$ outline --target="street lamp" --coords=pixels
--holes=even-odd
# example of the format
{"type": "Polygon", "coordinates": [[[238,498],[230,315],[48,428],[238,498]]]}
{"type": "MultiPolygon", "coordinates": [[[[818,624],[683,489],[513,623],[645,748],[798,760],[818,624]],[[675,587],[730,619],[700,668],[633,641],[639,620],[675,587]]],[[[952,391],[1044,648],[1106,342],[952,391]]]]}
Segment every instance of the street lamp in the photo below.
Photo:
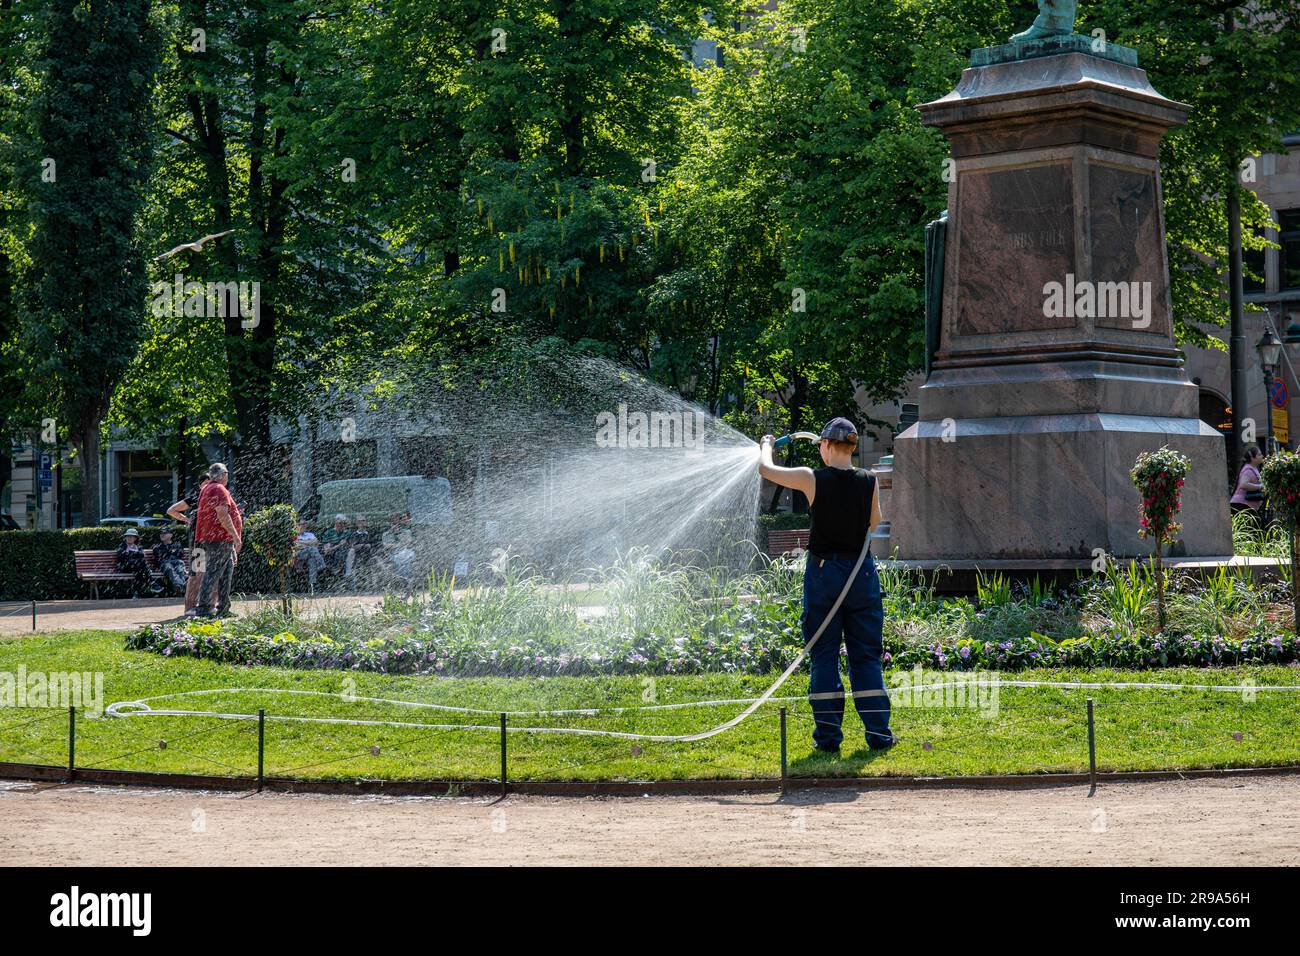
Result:
{"type": "Polygon", "coordinates": [[[1272,452],[1273,439],[1272,416],[1272,391],[1273,375],[1281,360],[1282,343],[1273,332],[1271,328],[1266,328],[1256,347],[1264,377],[1266,404],[1265,408],[1267,425],[1265,450],[1266,454],[1272,452]]]}

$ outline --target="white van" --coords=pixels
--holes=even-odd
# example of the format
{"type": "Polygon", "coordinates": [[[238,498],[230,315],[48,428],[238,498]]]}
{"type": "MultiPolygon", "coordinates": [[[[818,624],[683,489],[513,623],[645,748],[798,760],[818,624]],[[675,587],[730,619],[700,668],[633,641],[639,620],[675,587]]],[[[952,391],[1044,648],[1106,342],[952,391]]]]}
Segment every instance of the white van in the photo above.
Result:
{"type": "Polygon", "coordinates": [[[323,520],[340,513],[352,518],[363,514],[376,528],[382,528],[391,515],[410,512],[412,527],[450,525],[453,519],[450,482],[444,477],[430,478],[416,475],[328,481],[319,487],[319,514],[323,520]]]}

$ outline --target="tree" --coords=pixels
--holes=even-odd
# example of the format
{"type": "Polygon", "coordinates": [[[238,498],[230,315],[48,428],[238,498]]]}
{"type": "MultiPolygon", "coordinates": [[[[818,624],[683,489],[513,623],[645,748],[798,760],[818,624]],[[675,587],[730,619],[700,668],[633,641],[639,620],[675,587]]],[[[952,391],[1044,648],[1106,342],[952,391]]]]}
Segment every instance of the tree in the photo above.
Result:
{"type": "Polygon", "coordinates": [[[1224,347],[1212,333],[1227,322],[1223,286],[1229,260],[1227,206],[1233,194],[1241,206],[1246,247],[1262,248],[1264,242],[1251,232],[1270,224],[1268,210],[1243,184],[1258,172],[1242,164],[1265,151],[1286,152],[1280,137],[1300,127],[1300,72],[1294,68],[1300,56],[1300,0],[1261,0],[1247,4],[1228,0],[1098,0],[1080,6],[1080,33],[1102,28],[1110,41],[1134,47],[1154,86],[1165,96],[1192,106],[1187,124],[1168,133],[1162,141],[1161,161],[1173,310],[1179,342],[1205,347],[1224,347]]]}
{"type": "Polygon", "coordinates": [[[48,398],[49,416],[64,422],[82,465],[82,515],[86,524],[98,521],[100,428],[113,393],[140,340],[145,289],[144,262],[134,230],[153,156],[150,106],[159,53],[159,40],[148,0],[103,0],[90,5],[73,0],[48,0],[41,18],[40,86],[36,125],[37,155],[27,157],[33,224],[30,285],[32,317],[26,336],[34,377],[48,398]]]}
{"type": "Polygon", "coordinates": [[[27,0],[0,0],[0,490],[9,477],[9,440],[34,426],[27,387],[27,355],[22,346],[22,311],[20,298],[30,223],[24,203],[23,183],[18,173],[19,166],[29,164],[33,150],[30,123],[32,112],[24,106],[33,94],[34,39],[36,31],[35,5],[27,0]]]}
{"type": "Polygon", "coordinates": [[[721,19],[711,34],[725,50],[725,67],[697,75],[688,150],[667,191],[671,231],[649,302],[678,304],[677,320],[657,325],[676,382],[686,377],[709,381],[708,404],[717,410],[717,394],[738,396],[730,410],[738,425],[760,420],[785,430],[808,427],[853,407],[859,393],[874,401],[893,399],[923,360],[923,228],[946,204],[943,137],[923,127],[916,104],[949,92],[973,47],[1003,41],[1018,20],[1003,4],[973,0],[961,4],[794,0],[761,17],[743,9],[721,19]],[[699,308],[681,310],[685,300],[699,308]]]}

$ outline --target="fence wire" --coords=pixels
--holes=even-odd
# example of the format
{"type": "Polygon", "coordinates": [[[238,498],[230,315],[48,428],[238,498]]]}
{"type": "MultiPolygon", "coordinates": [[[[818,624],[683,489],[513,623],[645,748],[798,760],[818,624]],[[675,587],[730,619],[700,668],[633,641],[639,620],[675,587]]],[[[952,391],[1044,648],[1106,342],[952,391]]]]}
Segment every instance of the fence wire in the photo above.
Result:
{"type": "MultiPolygon", "coordinates": [[[[1300,685],[1130,685],[1142,696],[1177,691],[1162,697],[1120,696],[1121,686],[1023,682],[1006,690],[1038,700],[1002,702],[985,715],[977,703],[856,708],[863,695],[846,692],[768,700],[752,719],[753,727],[714,740],[686,741],[589,736],[598,721],[607,733],[652,732],[678,719],[683,710],[742,706],[753,697],[656,704],[505,712],[509,779],[569,779],[708,778],[713,773],[741,780],[769,761],[774,776],[780,742],[774,726],[782,706],[788,719],[785,747],[802,775],[836,770],[810,754],[809,736],[816,726],[838,726],[847,738],[861,733],[859,716],[889,712],[897,742],[890,752],[915,773],[967,772],[972,763],[998,768],[1020,748],[1034,750],[1041,766],[1016,766],[1017,774],[1087,766],[1088,721],[1081,689],[1093,694],[1098,765],[1140,769],[1190,769],[1188,764],[1256,763],[1261,748],[1284,755],[1290,738],[1280,729],[1278,709],[1300,702],[1300,696],[1267,694],[1269,690],[1300,689],[1300,685]],[[825,712],[837,705],[843,711],[836,720],[825,712]],[[1106,759],[1120,749],[1124,760],[1106,759]]],[[[234,765],[259,759],[266,776],[328,780],[320,772],[356,761],[368,779],[391,776],[393,757],[431,768],[426,779],[463,779],[466,783],[496,780],[500,728],[481,722],[487,708],[450,708],[464,723],[385,719],[398,704],[421,704],[358,696],[350,702],[362,709],[345,718],[268,713],[263,724],[265,751],[257,751],[258,715],[202,711],[125,711],[85,727],[77,721],[78,746],[100,751],[75,769],[104,769],[147,753],[167,750],[166,771],[202,775],[199,764],[247,777],[251,771],[234,765]],[[207,718],[201,727],[160,734],[132,725],[131,717],[153,716],[172,721],[207,718]],[[207,753],[193,744],[222,735],[255,738],[207,753]],[[141,743],[103,757],[108,738],[141,743]],[[448,750],[443,737],[463,739],[448,750]],[[366,762],[380,761],[372,774],[366,762]]],[[[0,725],[0,749],[40,760],[42,766],[64,766],[48,746],[64,728],[52,731],[42,723],[68,720],[67,710],[51,709],[0,725]]],[[[161,761],[137,761],[138,772],[154,769],[161,761]]],[[[224,690],[251,694],[259,688],[224,690]]]]}

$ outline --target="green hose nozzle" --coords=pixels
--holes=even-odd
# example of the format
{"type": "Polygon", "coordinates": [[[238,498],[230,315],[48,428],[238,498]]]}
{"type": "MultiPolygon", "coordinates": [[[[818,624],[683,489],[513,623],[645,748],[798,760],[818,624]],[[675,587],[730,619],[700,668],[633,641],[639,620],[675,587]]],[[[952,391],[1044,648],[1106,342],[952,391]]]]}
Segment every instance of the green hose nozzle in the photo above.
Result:
{"type": "Polygon", "coordinates": [[[815,433],[804,431],[800,431],[781,436],[775,440],[773,447],[777,449],[781,448],[788,444],[795,439],[802,439],[817,442],[820,440],[820,436],[815,433]]]}

